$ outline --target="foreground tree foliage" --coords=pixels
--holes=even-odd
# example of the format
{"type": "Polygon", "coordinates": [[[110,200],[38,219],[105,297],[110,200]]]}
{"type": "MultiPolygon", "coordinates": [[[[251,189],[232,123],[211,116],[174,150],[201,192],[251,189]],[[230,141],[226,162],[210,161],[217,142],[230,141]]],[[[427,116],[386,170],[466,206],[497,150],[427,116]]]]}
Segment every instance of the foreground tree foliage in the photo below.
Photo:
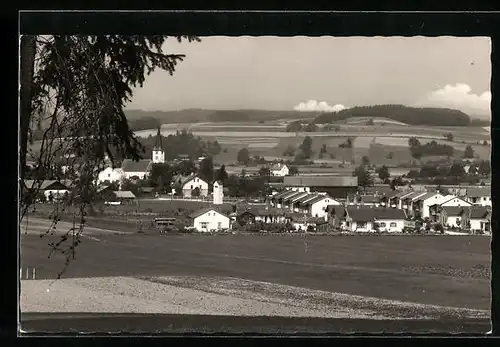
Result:
{"type": "MultiPolygon", "coordinates": [[[[86,208],[92,204],[95,193],[94,182],[100,169],[104,168],[104,159],[107,154],[113,164],[116,153],[125,158],[140,159],[144,150],[129,127],[123,108],[132,96],[132,88],[142,86],[147,76],[158,68],[173,74],[176,66],[185,56],[181,54],[166,54],[163,49],[167,36],[133,36],[109,35],[104,36],[23,36],[21,40],[20,83],[20,188],[22,192],[20,199],[20,223],[34,204],[47,170],[55,160],[65,159],[65,165],[76,168],[72,177],[74,194],[66,201],[68,205],[78,204],[80,208],[80,222],[76,239],[77,244],[85,222],[86,208]],[[24,183],[27,159],[36,163],[31,175],[35,182],[28,190],[24,183]],[[36,131],[41,139],[40,149],[36,155],[27,149],[36,131]]],[[[65,254],[76,245],[64,246],[69,238],[62,235],[60,241],[51,244],[51,251],[59,251],[65,254]]],[[[65,206],[59,207],[53,215],[53,225],[47,234],[52,232],[60,218],[59,212],[64,212],[65,206]]],[[[177,37],[177,41],[200,41],[195,37],[177,37]]]]}

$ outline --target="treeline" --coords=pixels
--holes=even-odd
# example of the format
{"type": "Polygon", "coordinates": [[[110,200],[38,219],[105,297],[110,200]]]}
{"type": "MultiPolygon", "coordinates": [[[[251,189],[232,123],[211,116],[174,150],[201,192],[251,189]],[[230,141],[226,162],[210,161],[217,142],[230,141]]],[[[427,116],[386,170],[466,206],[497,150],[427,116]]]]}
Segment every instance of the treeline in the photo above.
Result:
{"type": "Polygon", "coordinates": [[[130,129],[133,131],[145,130],[152,129],[156,129],[161,126],[161,122],[156,118],[151,116],[145,116],[147,117],[143,117],[136,119],[130,120],[128,121],[130,129]]]}
{"type": "Polygon", "coordinates": [[[318,130],[318,126],[312,122],[305,124],[301,121],[296,121],[289,123],[286,128],[286,132],[314,132],[318,130]]]}
{"type": "Polygon", "coordinates": [[[219,110],[212,113],[207,116],[207,121],[216,122],[239,122],[252,121],[263,122],[273,120],[295,118],[301,117],[308,118],[314,118],[317,113],[309,112],[287,111],[277,111],[255,110],[219,110]]]}
{"type": "MultiPolygon", "coordinates": [[[[172,160],[178,157],[178,155],[184,155],[191,159],[195,160],[201,156],[212,155],[216,155],[220,153],[222,149],[217,140],[213,141],[205,141],[198,137],[193,135],[191,132],[184,129],[173,134],[166,136],[167,137],[162,136],[162,142],[165,153],[165,159],[168,161],[172,160]]],[[[149,138],[140,139],[141,144],[145,147],[145,157],[149,157],[156,142],[156,135],[147,137],[149,138]]]]}
{"type": "Polygon", "coordinates": [[[418,139],[414,138],[410,138],[409,143],[410,151],[413,158],[418,159],[427,156],[443,156],[452,157],[454,153],[454,147],[444,144],[439,144],[434,140],[426,144],[422,145],[418,139]]]}
{"type": "Polygon", "coordinates": [[[469,116],[461,111],[457,110],[442,108],[418,108],[401,105],[376,105],[372,106],[359,106],[332,113],[324,113],[315,118],[314,123],[319,124],[323,124],[332,123],[336,121],[342,121],[354,117],[379,118],[386,118],[412,125],[447,126],[468,126],[471,122],[469,116]]]}

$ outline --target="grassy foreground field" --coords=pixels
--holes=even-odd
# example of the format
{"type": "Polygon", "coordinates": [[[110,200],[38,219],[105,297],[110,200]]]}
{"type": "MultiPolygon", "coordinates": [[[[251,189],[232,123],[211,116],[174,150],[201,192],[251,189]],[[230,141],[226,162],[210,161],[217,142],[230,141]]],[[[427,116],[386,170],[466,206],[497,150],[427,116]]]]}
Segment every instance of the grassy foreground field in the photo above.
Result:
{"type": "MultiPolygon", "coordinates": [[[[63,277],[133,276],[227,276],[321,290],[426,304],[476,309],[488,309],[490,297],[489,262],[489,237],[467,236],[418,236],[414,237],[396,236],[308,236],[306,249],[303,236],[251,236],[235,235],[219,236],[185,235],[167,236],[127,233],[116,235],[95,232],[78,247],[76,258],[63,277]]],[[[64,265],[61,257],[47,258],[49,250],[47,243],[51,240],[29,233],[21,238],[21,261],[23,267],[37,267],[37,278],[54,278],[64,265]]]]}
{"type": "Polygon", "coordinates": [[[27,234],[21,235],[21,265],[24,269],[36,267],[36,280],[23,280],[21,284],[21,307],[27,328],[47,330],[68,329],[90,330],[113,329],[153,329],[155,317],[164,324],[161,331],[234,331],[238,327],[244,331],[306,331],[303,319],[310,317],[312,324],[310,332],[327,331],[349,332],[365,330],[376,331],[487,331],[490,301],[489,238],[462,236],[307,236],[219,235],[176,235],[138,234],[124,230],[120,233],[88,227],[73,260],[60,280],[54,280],[65,264],[61,254],[48,259],[50,241],[58,241],[58,235],[39,238],[38,234],[46,229],[48,221],[32,219],[27,234]],[[36,312],[53,312],[40,318],[36,312]]]}

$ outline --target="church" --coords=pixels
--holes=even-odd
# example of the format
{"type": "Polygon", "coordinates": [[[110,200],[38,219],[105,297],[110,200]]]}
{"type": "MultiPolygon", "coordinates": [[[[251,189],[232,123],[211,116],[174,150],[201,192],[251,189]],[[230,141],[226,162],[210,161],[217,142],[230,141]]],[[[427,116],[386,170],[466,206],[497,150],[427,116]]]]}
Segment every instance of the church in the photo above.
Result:
{"type": "Polygon", "coordinates": [[[99,183],[103,183],[107,181],[112,182],[119,182],[123,179],[138,180],[147,179],[152,168],[152,164],[165,163],[165,153],[163,148],[161,132],[159,127],[157,132],[155,144],[152,151],[152,159],[142,159],[138,161],[134,161],[130,159],[125,159],[122,164],[122,167],[117,169],[107,168],[99,174],[99,183]]]}

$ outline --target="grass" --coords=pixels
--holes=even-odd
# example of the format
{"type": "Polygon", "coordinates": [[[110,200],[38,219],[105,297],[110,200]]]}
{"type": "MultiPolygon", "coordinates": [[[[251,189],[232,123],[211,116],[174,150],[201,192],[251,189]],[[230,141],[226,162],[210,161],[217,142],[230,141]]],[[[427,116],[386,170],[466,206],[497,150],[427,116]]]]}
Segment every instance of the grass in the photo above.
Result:
{"type": "MultiPolygon", "coordinates": [[[[489,255],[490,239],[486,237],[462,236],[422,236],[418,237],[396,236],[371,236],[359,237],[337,236],[308,236],[306,252],[303,237],[291,236],[275,236],[227,235],[223,236],[131,234],[127,235],[101,235],[99,241],[83,240],[77,251],[77,257],[68,270],[64,277],[109,276],[180,276],[184,275],[203,276],[228,276],[322,290],[427,304],[465,308],[488,309],[490,304],[489,255]]],[[[48,249],[47,240],[34,236],[22,235],[22,266],[36,266],[39,278],[50,278],[62,268],[62,259],[47,259],[48,249]]]]}

